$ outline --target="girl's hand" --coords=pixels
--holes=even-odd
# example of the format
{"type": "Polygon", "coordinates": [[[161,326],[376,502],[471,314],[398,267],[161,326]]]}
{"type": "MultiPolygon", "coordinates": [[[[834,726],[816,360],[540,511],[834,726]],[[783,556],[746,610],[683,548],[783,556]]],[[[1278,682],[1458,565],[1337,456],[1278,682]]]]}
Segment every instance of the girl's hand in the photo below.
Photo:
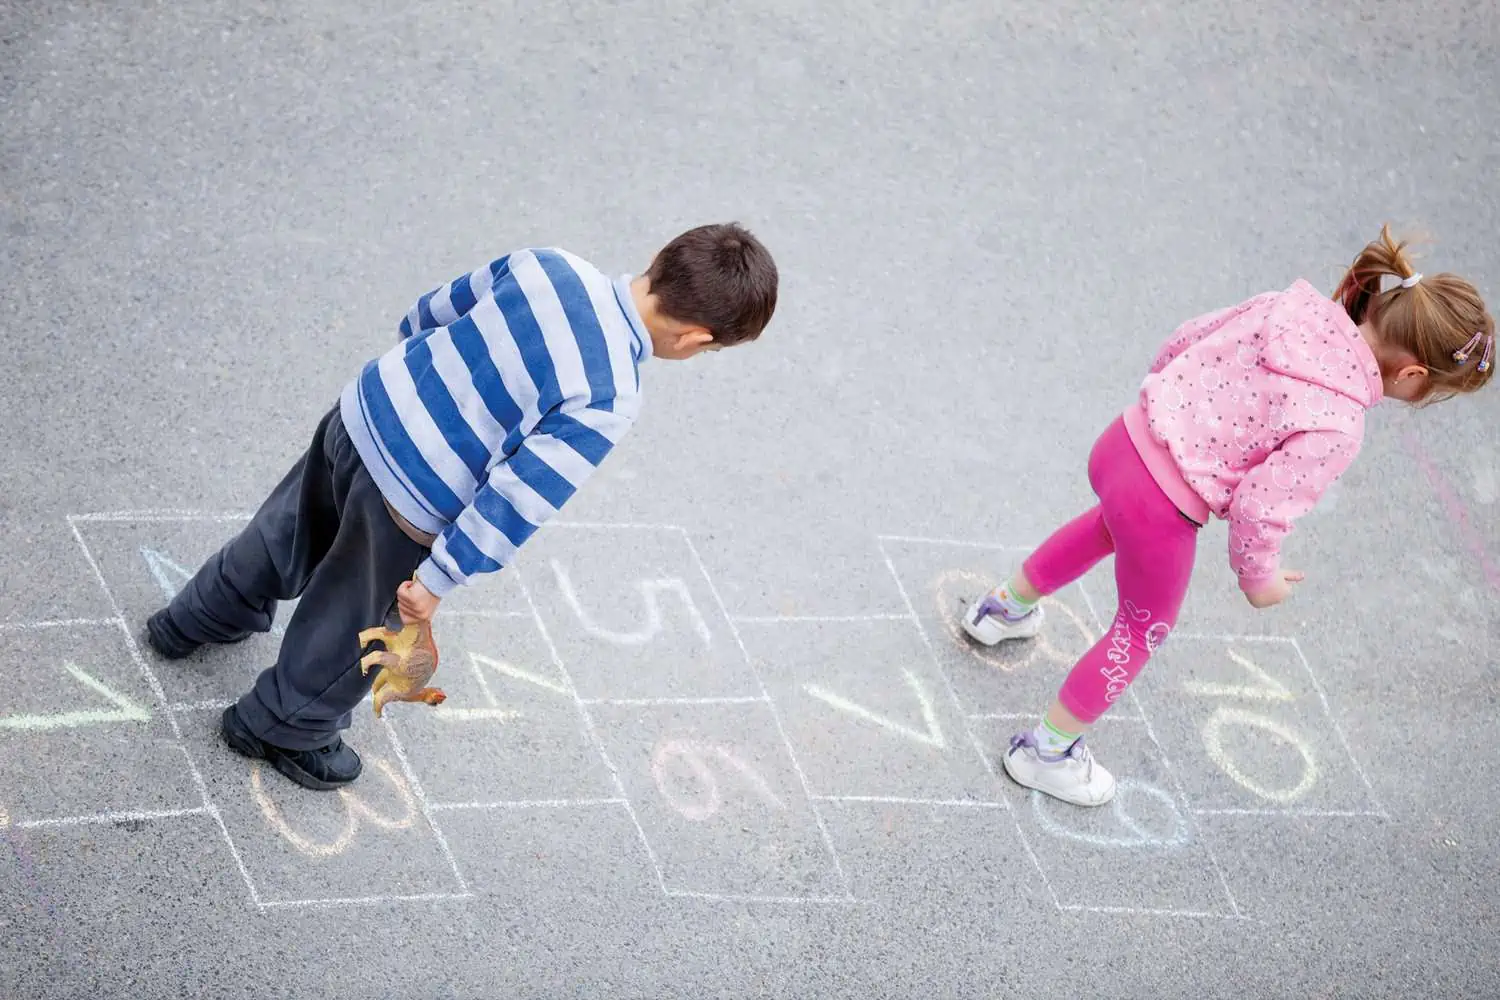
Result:
{"type": "Polygon", "coordinates": [[[1300,583],[1306,577],[1302,572],[1291,570],[1279,570],[1271,583],[1253,592],[1246,592],[1246,598],[1254,608],[1263,609],[1278,605],[1292,594],[1292,583],[1300,583]]]}
{"type": "Polygon", "coordinates": [[[399,586],[397,592],[397,606],[404,626],[431,621],[438,607],[440,599],[434,595],[418,580],[409,580],[399,586]]]}

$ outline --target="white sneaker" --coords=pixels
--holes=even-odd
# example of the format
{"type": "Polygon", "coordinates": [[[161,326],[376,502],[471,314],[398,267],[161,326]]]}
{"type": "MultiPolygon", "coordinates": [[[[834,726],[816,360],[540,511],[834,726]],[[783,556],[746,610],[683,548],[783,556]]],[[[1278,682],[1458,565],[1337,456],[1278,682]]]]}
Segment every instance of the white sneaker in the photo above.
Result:
{"type": "Polygon", "coordinates": [[[972,603],[965,610],[960,619],[964,631],[977,642],[987,646],[993,646],[1004,640],[1031,638],[1039,633],[1044,622],[1044,611],[1039,603],[1025,617],[1015,622],[1008,621],[1003,615],[992,591],[982,598],[972,603]]]}
{"type": "Polygon", "coordinates": [[[1063,754],[1049,754],[1040,749],[1030,732],[1013,736],[1003,762],[1006,772],[1018,783],[1075,805],[1090,807],[1103,805],[1112,799],[1116,786],[1115,778],[1097,762],[1081,736],[1063,754]]]}

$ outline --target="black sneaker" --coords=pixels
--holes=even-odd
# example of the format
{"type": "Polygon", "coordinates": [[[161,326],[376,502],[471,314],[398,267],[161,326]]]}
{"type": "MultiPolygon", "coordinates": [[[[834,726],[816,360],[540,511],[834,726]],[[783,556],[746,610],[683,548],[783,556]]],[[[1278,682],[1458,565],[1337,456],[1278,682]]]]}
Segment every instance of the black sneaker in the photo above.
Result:
{"type": "MultiPolygon", "coordinates": [[[[167,659],[180,659],[189,656],[203,645],[187,639],[171,620],[167,608],[162,608],[149,617],[146,623],[146,636],[148,645],[159,655],[167,659]]],[[[224,641],[228,643],[239,643],[253,633],[245,632],[224,641]]]]}
{"type": "Polygon", "coordinates": [[[255,736],[241,720],[234,705],[230,705],[223,713],[221,731],[227,746],[246,757],[269,760],[278,771],[299,785],[314,790],[333,790],[353,782],[362,773],[362,761],[355,750],[338,737],[327,747],[308,750],[295,750],[276,747],[255,736]]]}

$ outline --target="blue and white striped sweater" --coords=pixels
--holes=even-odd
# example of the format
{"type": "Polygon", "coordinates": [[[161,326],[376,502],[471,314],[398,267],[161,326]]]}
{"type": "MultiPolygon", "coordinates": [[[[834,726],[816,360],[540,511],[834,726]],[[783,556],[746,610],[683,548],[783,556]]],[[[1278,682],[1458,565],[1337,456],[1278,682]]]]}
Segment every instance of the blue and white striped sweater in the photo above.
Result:
{"type": "Polygon", "coordinates": [[[422,296],[399,326],[401,341],[349,383],[341,396],[341,415],[347,431],[370,474],[391,506],[417,528],[438,536],[417,577],[438,597],[478,575],[505,567],[523,543],[579,489],[632,425],[640,406],[639,364],[650,356],[650,339],[624,277],[612,281],[586,262],[560,249],[518,250],[422,296]]]}

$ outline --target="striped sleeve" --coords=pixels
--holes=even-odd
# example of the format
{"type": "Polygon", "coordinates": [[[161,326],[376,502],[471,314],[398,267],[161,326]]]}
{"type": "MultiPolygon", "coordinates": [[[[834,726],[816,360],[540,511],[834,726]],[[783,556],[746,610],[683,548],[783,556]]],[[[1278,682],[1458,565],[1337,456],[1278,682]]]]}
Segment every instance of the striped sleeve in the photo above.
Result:
{"type": "Polygon", "coordinates": [[[603,408],[609,402],[576,398],[546,415],[509,458],[495,465],[469,505],[437,538],[428,557],[418,569],[418,579],[439,598],[481,574],[500,570],[511,560],[519,548],[581,488],[627,431],[633,419],[629,414],[603,408]]]}
{"type": "Polygon", "coordinates": [[[484,266],[424,294],[415,302],[399,325],[398,340],[404,340],[421,332],[450,325],[467,315],[479,300],[486,296],[496,280],[507,271],[510,255],[505,255],[484,266]]]}

